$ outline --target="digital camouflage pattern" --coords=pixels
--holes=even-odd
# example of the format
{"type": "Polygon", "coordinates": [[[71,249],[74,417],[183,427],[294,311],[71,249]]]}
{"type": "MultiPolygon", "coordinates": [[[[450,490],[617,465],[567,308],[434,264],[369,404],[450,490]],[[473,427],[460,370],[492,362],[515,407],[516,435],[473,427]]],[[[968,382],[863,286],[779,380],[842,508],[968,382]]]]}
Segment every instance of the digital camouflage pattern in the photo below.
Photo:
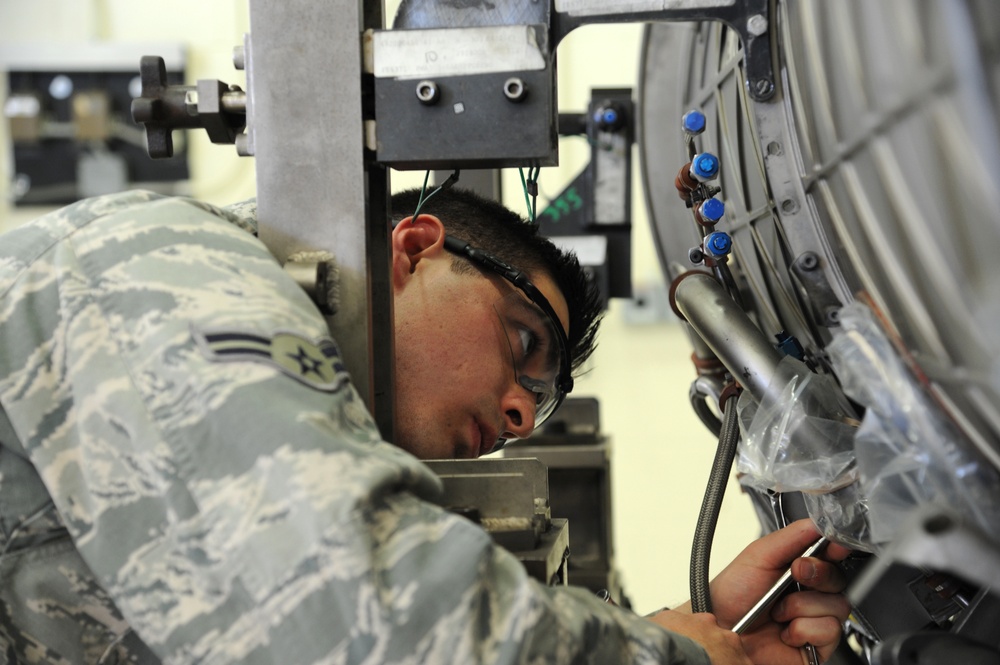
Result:
{"type": "Polygon", "coordinates": [[[240,215],[186,199],[132,192],[82,201],[0,237],[0,663],[166,663],[399,664],[708,663],[700,647],[578,589],[542,587],[478,527],[431,504],[440,482],[421,462],[383,441],[346,374],[323,318],[252,233],[240,215]]]}

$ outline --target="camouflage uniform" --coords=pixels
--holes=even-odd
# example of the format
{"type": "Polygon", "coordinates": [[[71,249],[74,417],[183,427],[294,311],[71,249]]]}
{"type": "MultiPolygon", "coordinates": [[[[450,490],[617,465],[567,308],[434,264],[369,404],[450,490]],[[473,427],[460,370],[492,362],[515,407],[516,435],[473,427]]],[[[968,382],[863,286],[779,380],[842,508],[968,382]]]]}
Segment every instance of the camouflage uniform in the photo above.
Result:
{"type": "Polygon", "coordinates": [[[702,648],[575,588],[547,589],[527,577],[521,565],[476,526],[431,504],[440,482],[419,460],[380,440],[373,422],[348,379],[322,317],[238,215],[190,200],[133,192],[80,202],[0,237],[0,664],[5,663],[344,663],[708,663],[702,648]]]}

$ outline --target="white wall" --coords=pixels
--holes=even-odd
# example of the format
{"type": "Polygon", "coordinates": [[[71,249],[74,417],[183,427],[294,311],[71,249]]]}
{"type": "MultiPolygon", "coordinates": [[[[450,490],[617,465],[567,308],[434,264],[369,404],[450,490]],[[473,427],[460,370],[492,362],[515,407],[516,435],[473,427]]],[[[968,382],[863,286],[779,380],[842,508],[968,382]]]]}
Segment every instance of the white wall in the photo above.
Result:
{"type": "MultiPolygon", "coordinates": [[[[599,397],[604,429],[613,439],[613,499],[618,561],[626,591],[641,614],[688,598],[687,565],[694,525],[714,452],[715,441],[693,415],[687,401],[687,388],[694,376],[687,339],[678,323],[666,320],[638,324],[633,303],[615,301],[610,310],[589,373],[579,380],[577,394],[599,397]]],[[[89,41],[177,41],[187,45],[189,83],[201,77],[243,84],[243,74],[232,69],[231,51],[250,27],[246,0],[178,0],[168,3],[145,0],[34,0],[30,3],[4,0],[0,2],[0,42],[7,44],[54,41],[64,44],[70,58],[74,44],[89,41]]],[[[559,48],[559,106],[566,111],[583,111],[590,97],[590,88],[635,85],[641,32],[640,26],[592,26],[573,32],[559,48]]],[[[191,134],[192,194],[220,205],[254,195],[253,161],[237,157],[232,147],[212,145],[201,132],[191,134]]],[[[714,547],[713,568],[717,569],[757,534],[757,523],[748,502],[733,482],[723,510],[714,547]]],[[[634,281],[640,291],[663,284],[652,245],[637,173],[634,203],[634,281]]],[[[561,147],[560,168],[543,169],[539,183],[542,194],[556,195],[587,161],[590,150],[583,139],[565,139],[561,147]]],[[[0,200],[7,200],[11,172],[5,125],[0,131],[0,200]]],[[[504,175],[508,205],[524,213],[517,170],[504,175]]],[[[0,205],[0,228],[37,215],[43,210],[12,210],[9,205],[0,205]]],[[[420,174],[393,174],[394,188],[419,185],[420,174]]],[[[389,2],[389,16],[397,2],[389,2]]]]}

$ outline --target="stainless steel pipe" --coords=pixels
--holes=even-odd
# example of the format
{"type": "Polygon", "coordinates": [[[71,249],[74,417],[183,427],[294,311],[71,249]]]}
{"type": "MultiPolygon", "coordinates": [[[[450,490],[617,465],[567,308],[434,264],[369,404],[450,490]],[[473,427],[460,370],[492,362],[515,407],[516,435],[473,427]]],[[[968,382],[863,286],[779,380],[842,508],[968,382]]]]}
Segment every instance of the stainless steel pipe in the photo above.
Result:
{"type": "MultiPolygon", "coordinates": [[[[674,282],[673,297],[676,310],[691,326],[738,382],[760,403],[767,394],[783,356],[711,274],[690,271],[674,282]]],[[[782,381],[774,388],[779,391],[785,386],[782,381]]]]}

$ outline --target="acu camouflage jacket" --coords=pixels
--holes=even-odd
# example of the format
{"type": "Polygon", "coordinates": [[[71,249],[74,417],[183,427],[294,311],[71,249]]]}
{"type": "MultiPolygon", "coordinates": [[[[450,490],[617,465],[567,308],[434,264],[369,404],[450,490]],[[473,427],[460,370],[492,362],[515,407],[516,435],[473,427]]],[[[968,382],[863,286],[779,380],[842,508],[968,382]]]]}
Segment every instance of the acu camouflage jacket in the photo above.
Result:
{"type": "Polygon", "coordinates": [[[252,225],[232,212],[185,199],[133,192],[83,201],[0,236],[0,663],[188,663],[498,664],[708,663],[702,648],[575,588],[545,588],[526,576],[520,564],[472,523],[432,505],[440,481],[418,460],[383,441],[344,371],[322,316],[254,236],[252,225]]]}

